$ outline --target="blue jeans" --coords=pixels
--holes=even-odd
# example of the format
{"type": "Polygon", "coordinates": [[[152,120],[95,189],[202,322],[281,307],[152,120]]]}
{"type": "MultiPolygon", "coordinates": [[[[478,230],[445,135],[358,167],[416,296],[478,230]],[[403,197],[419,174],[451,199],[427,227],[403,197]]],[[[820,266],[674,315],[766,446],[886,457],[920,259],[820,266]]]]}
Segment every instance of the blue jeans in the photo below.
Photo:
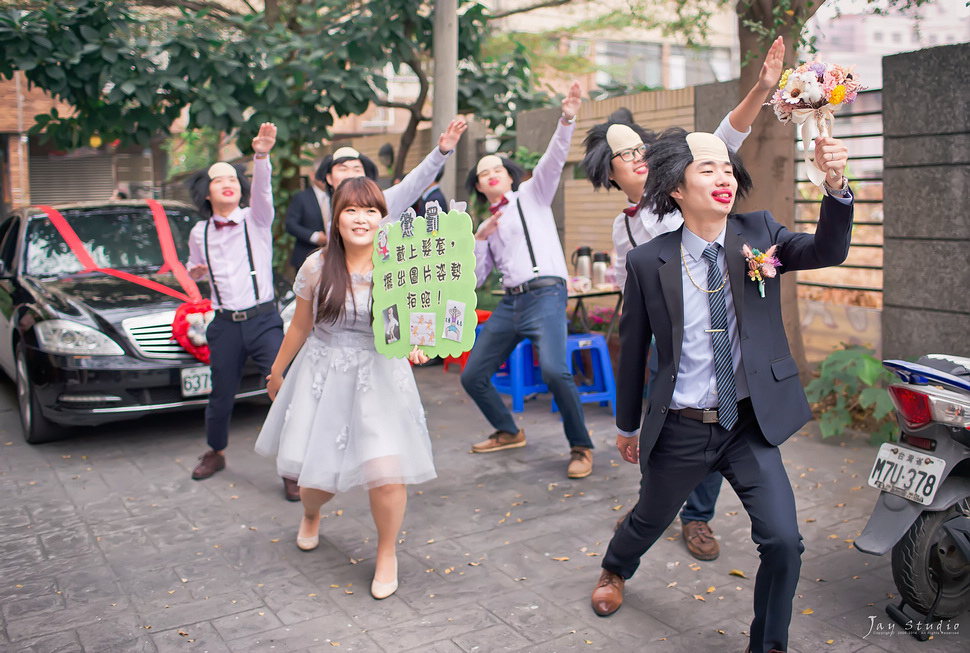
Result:
{"type": "Polygon", "coordinates": [[[483,326],[471,351],[461,376],[462,385],[494,429],[514,434],[519,430],[510,411],[491,382],[491,378],[522,339],[528,338],[537,352],[543,381],[552,393],[561,413],[565,434],[570,446],[594,447],[586,427],[580,397],[566,356],[567,334],[566,314],[567,292],[564,284],[543,287],[517,295],[505,295],[483,326]]]}
{"type": "Polygon", "coordinates": [[[680,514],[681,521],[685,523],[691,521],[699,521],[708,522],[714,517],[715,505],[722,485],[722,473],[714,471],[706,475],[690,494],[680,514]]]}
{"type": "MultiPolygon", "coordinates": [[[[712,472],[704,477],[690,494],[680,514],[682,522],[698,521],[709,522],[714,516],[716,502],[721,488],[722,475],[718,472],[712,472]]],[[[658,371],[656,347],[655,342],[652,342],[648,362],[649,376],[647,390],[647,396],[649,396],[649,385],[658,371]]]]}

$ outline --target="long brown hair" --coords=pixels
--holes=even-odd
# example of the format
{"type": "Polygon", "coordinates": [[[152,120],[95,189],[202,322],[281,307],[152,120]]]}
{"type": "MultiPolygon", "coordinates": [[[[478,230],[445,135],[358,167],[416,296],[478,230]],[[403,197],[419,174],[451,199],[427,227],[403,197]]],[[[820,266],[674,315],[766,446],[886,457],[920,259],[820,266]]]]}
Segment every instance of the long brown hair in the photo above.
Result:
{"type": "Polygon", "coordinates": [[[376,208],[382,217],[387,214],[386,203],[382,191],[376,183],[364,176],[345,179],[333,193],[331,204],[332,219],[328,243],[321,270],[321,277],[316,322],[327,321],[333,324],[344,314],[347,291],[352,291],[351,279],[347,266],[346,255],[339,222],[341,213],[349,207],[376,208]]]}

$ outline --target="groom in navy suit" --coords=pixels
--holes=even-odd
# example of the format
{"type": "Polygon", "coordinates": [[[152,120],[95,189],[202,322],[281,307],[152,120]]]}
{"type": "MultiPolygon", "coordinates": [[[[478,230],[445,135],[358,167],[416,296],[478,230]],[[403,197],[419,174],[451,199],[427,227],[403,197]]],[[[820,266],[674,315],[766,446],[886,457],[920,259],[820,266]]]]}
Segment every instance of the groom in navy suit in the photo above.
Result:
{"type": "Polygon", "coordinates": [[[650,172],[642,202],[653,207],[659,219],[679,209],[685,225],[634,249],[628,256],[624,307],[620,322],[621,351],[617,403],[617,446],[624,461],[639,463],[642,475],[639,502],[617,529],[602,563],[603,570],[592,596],[593,611],[604,617],[622,605],[624,581],[634,575],[642,556],[666,529],[693,488],[708,472],[719,471],[733,487],[750,517],[761,560],[754,587],[754,618],[750,627],[749,650],[755,653],[785,651],[803,547],[797,525],[795,501],[778,446],[812,417],[789,348],[782,321],[779,273],[839,265],[848,254],[853,212],[852,197],[843,174],[848,154],[842,142],[831,138],[816,139],[815,153],[819,168],[827,175],[816,234],[794,233],[777,223],[767,211],[731,214],[736,196],[749,190],[752,182],[737,156],[712,134],[688,133],[679,128],[666,131],[646,154],[650,172]],[[646,359],[652,336],[657,337],[658,371],[642,417],[642,402],[646,359]],[[776,264],[759,267],[763,283],[749,277],[748,260],[773,248],[776,264]]]}

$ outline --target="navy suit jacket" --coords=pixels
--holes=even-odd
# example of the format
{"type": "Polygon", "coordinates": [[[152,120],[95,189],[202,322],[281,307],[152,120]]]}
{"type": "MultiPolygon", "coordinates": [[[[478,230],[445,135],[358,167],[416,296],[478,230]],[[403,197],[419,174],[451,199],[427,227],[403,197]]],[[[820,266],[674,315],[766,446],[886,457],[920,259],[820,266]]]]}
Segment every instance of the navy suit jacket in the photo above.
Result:
{"type": "Polygon", "coordinates": [[[319,203],[312,187],[302,190],[294,195],[286,212],[285,221],[286,231],[297,238],[291,255],[290,264],[299,269],[309,254],[317,249],[319,245],[312,243],[309,239],[315,231],[324,231],[324,222],[319,203]]]}
{"type": "MultiPolygon", "coordinates": [[[[812,416],[787,341],[782,319],[779,276],[765,281],[765,297],[761,298],[757,282],[748,278],[742,244],[764,251],[776,244],[781,273],[838,265],[846,259],[850,242],[853,207],[826,196],[823,200],[816,234],[794,233],[777,223],[767,211],[729,215],[725,236],[725,252],[739,334],[743,368],[756,418],[768,442],[777,446],[805,424],[812,416]]],[[[662,429],[675,386],[683,342],[684,312],[681,247],[682,227],[633,249],[627,257],[627,280],[619,329],[621,341],[616,419],[618,429],[630,433],[640,427],[640,459],[646,459],[662,429]],[[641,421],[643,390],[647,353],[655,335],[658,355],[658,371],[651,384],[647,410],[641,421]]]]}

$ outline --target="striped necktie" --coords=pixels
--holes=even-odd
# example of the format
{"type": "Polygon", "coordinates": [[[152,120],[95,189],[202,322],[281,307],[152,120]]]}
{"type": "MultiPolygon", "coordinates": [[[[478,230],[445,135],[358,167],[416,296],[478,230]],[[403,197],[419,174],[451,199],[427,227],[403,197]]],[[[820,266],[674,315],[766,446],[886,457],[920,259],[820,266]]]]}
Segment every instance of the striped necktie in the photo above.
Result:
{"type": "Polygon", "coordinates": [[[719,245],[713,242],[704,250],[703,255],[708,264],[708,289],[717,291],[708,293],[711,317],[711,330],[714,358],[715,374],[718,398],[718,421],[725,429],[730,429],[736,424],[738,417],[734,370],[731,345],[728,329],[727,312],[724,294],[724,278],[717,264],[719,245]]]}

